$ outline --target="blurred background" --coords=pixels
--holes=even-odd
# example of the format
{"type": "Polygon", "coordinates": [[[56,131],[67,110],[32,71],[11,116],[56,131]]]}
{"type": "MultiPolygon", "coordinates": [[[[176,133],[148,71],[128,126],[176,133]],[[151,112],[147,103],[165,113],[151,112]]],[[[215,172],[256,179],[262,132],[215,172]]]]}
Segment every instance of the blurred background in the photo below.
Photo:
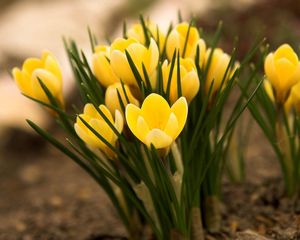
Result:
{"type": "MultiPolygon", "coordinates": [[[[106,236],[124,236],[124,230],[120,225],[112,206],[99,187],[78,167],[52,147],[48,145],[26,125],[25,119],[29,119],[58,135],[48,114],[38,106],[21,95],[15,85],[10,75],[12,67],[21,65],[25,58],[33,56],[39,57],[43,49],[48,49],[56,55],[63,69],[64,81],[64,93],[67,99],[76,98],[72,93],[74,83],[63,45],[62,37],[75,39],[80,47],[90,54],[87,26],[89,26],[102,43],[121,34],[123,21],[127,21],[128,25],[138,21],[138,17],[141,12],[166,30],[170,21],[177,22],[178,9],[187,21],[192,14],[197,20],[197,24],[204,29],[204,38],[209,39],[221,19],[225,25],[220,44],[227,52],[231,51],[234,40],[238,37],[238,51],[241,58],[258,36],[265,36],[273,49],[283,42],[289,42],[298,52],[300,35],[300,2],[296,0],[191,0],[182,1],[178,0],[20,0],[0,0],[0,239],[102,239],[106,236]]],[[[255,184],[260,184],[262,180],[278,175],[277,161],[272,162],[273,154],[265,142],[261,140],[264,144],[260,148],[250,146],[246,160],[251,163],[247,180],[255,184]]],[[[252,143],[263,137],[257,132],[250,138],[252,143]]]]}

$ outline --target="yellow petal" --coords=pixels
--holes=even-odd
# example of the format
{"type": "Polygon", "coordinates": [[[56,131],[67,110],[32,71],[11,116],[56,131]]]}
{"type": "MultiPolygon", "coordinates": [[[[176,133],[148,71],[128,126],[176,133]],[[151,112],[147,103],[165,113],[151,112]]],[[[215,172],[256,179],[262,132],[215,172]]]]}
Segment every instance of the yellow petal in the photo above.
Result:
{"type": "Polygon", "coordinates": [[[62,82],[53,74],[43,69],[37,69],[33,71],[31,82],[32,86],[32,90],[35,97],[36,98],[42,101],[48,102],[48,98],[41,86],[38,80],[39,79],[43,82],[48,89],[55,98],[62,92],[62,82]]]}
{"type": "Polygon", "coordinates": [[[164,131],[167,135],[171,137],[175,140],[179,134],[181,132],[178,132],[179,124],[178,126],[178,121],[176,115],[172,112],[169,117],[168,121],[164,130],[164,131]]]}
{"type": "Polygon", "coordinates": [[[267,94],[272,101],[275,101],[273,90],[272,86],[268,80],[266,78],[264,81],[264,88],[267,94]]]}
{"type": "Polygon", "coordinates": [[[165,148],[171,145],[173,141],[173,139],[164,132],[162,130],[155,128],[156,129],[152,129],[147,135],[145,141],[146,145],[149,147],[153,144],[155,148],[159,149],[164,148],[165,148]]]}
{"type": "Polygon", "coordinates": [[[177,119],[178,123],[178,129],[179,133],[181,132],[186,122],[188,111],[188,105],[186,99],[183,97],[181,97],[172,105],[171,110],[175,115],[177,119]]]}
{"type": "Polygon", "coordinates": [[[111,54],[111,66],[115,74],[125,83],[129,85],[135,85],[136,83],[136,81],[129,64],[125,55],[125,54],[118,50],[114,50],[111,54]]]}
{"type": "Polygon", "coordinates": [[[186,99],[188,103],[192,101],[192,100],[197,94],[199,90],[200,86],[200,81],[199,81],[197,73],[195,71],[191,71],[183,77],[181,86],[182,88],[182,94],[186,99]]]}
{"type": "MultiPolygon", "coordinates": [[[[113,145],[114,145],[114,142],[112,142],[113,138],[113,134],[114,134],[112,130],[105,121],[97,119],[91,119],[89,123],[92,128],[97,132],[106,140],[113,145]]],[[[100,148],[101,148],[104,146],[106,146],[106,144],[99,139],[95,134],[91,132],[91,135],[95,140],[100,148]]]]}
{"type": "Polygon", "coordinates": [[[94,140],[94,139],[89,136],[88,132],[83,129],[86,129],[86,126],[85,128],[81,126],[77,123],[75,123],[74,128],[77,134],[84,142],[92,147],[97,147],[97,145],[94,140]]]}
{"type": "Polygon", "coordinates": [[[171,61],[173,55],[175,50],[178,50],[180,48],[180,44],[179,35],[176,31],[172,31],[167,39],[166,47],[166,51],[168,59],[171,61]]]}
{"type": "Polygon", "coordinates": [[[100,53],[96,53],[93,55],[92,62],[93,70],[95,75],[98,80],[104,87],[108,87],[108,86],[117,82],[119,82],[119,79],[113,71],[113,70],[105,55],[105,53],[101,52],[100,53]]]}
{"type": "Polygon", "coordinates": [[[299,81],[300,83],[300,63],[298,63],[295,70],[293,74],[290,78],[289,80],[288,78],[288,83],[289,81],[291,85],[294,85],[298,83],[299,81]]]}
{"type": "Polygon", "coordinates": [[[294,65],[298,64],[298,57],[297,55],[291,47],[291,46],[287,44],[283,44],[275,51],[274,55],[275,61],[279,60],[279,59],[283,58],[287,59],[294,65]]]}
{"type": "Polygon", "coordinates": [[[293,74],[295,70],[295,66],[288,60],[283,58],[276,61],[275,62],[275,66],[277,75],[280,80],[283,86],[285,83],[289,83],[287,81],[293,74]]]}
{"type": "Polygon", "coordinates": [[[109,86],[106,91],[105,94],[105,104],[110,111],[111,113],[115,113],[116,108],[117,109],[121,112],[122,112],[122,110],[118,95],[118,91],[125,108],[128,103],[130,103],[132,103],[138,106],[139,106],[139,103],[137,99],[135,99],[127,85],[124,85],[124,90],[121,83],[116,83],[114,84],[109,86]],[[125,93],[127,95],[129,102],[127,102],[127,97],[126,99],[125,93]]]}
{"type": "Polygon", "coordinates": [[[114,125],[118,132],[121,133],[123,130],[124,124],[124,120],[122,114],[121,115],[120,111],[116,110],[115,113],[115,121],[114,125]]]}
{"type": "Polygon", "coordinates": [[[50,55],[46,58],[45,63],[44,69],[47,70],[53,74],[60,80],[62,80],[62,76],[61,72],[60,67],[57,61],[53,56],[50,55]]]}
{"type": "Polygon", "coordinates": [[[28,77],[27,79],[23,77],[23,73],[18,68],[14,68],[12,71],[13,76],[18,87],[23,94],[24,92],[24,94],[32,97],[32,92],[30,80],[28,77]]]}
{"type": "Polygon", "coordinates": [[[128,104],[126,107],[125,115],[126,117],[126,121],[129,128],[133,134],[135,134],[137,130],[136,129],[137,122],[138,118],[139,117],[141,113],[141,109],[136,106],[133,104],[128,104]]]}
{"type": "Polygon", "coordinates": [[[206,44],[204,40],[203,39],[199,39],[198,44],[197,42],[197,46],[199,46],[199,64],[200,68],[203,68],[204,63],[205,59],[206,49],[206,44]]]}
{"type": "Polygon", "coordinates": [[[143,142],[146,143],[146,137],[150,130],[148,125],[142,116],[138,116],[136,128],[136,130],[135,134],[138,139],[143,142]]]}
{"type": "Polygon", "coordinates": [[[22,70],[27,72],[30,76],[34,70],[38,68],[42,68],[43,66],[43,64],[41,60],[36,58],[29,58],[25,60],[22,67],[22,70]]]}
{"type": "MultiPolygon", "coordinates": [[[[113,118],[111,113],[107,107],[104,105],[102,103],[99,107],[102,112],[111,123],[113,123],[113,118]]],[[[104,120],[102,121],[106,121],[101,117],[100,118],[104,120]]]]}
{"type": "Polygon", "coordinates": [[[87,115],[92,118],[100,118],[100,116],[93,104],[89,103],[87,103],[84,107],[84,111],[83,111],[85,115],[87,115]]]}
{"type": "Polygon", "coordinates": [[[153,38],[151,38],[149,47],[147,51],[148,69],[147,68],[149,76],[154,70],[155,70],[158,64],[159,58],[159,52],[158,47],[156,43],[153,38]]]}
{"type": "Polygon", "coordinates": [[[153,93],[149,95],[148,95],[144,101],[141,108],[142,113],[141,113],[145,120],[149,126],[150,129],[157,128],[164,129],[165,126],[168,120],[169,116],[171,112],[169,105],[165,99],[161,96],[157,94],[153,93]]]}
{"type": "Polygon", "coordinates": [[[123,53],[125,53],[125,49],[129,48],[127,47],[134,43],[137,43],[137,40],[132,38],[125,39],[121,38],[117,38],[111,45],[110,49],[111,53],[115,50],[118,50],[122,52],[123,53]]]}
{"type": "Polygon", "coordinates": [[[269,53],[266,58],[264,63],[264,67],[267,78],[273,86],[274,86],[276,90],[278,86],[279,88],[279,81],[278,77],[276,73],[274,61],[274,58],[273,53],[269,53]]]}

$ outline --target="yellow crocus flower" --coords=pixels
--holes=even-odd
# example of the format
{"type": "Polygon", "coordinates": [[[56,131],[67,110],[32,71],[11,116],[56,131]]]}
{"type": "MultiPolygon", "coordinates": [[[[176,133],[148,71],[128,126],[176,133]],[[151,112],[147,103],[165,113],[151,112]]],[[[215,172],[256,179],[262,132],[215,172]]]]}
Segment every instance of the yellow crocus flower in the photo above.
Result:
{"type": "Polygon", "coordinates": [[[197,28],[192,26],[191,26],[189,30],[189,24],[185,22],[179,24],[172,30],[167,39],[166,50],[167,55],[169,60],[171,60],[174,52],[175,50],[179,50],[180,56],[184,58],[190,58],[194,59],[196,54],[197,46],[199,46],[200,53],[199,58],[199,63],[200,67],[202,67],[206,50],[206,45],[204,40],[200,38],[197,28]]]}
{"type": "MultiPolygon", "coordinates": [[[[199,91],[200,83],[195,65],[192,59],[188,58],[184,59],[180,57],[180,70],[181,88],[182,94],[186,99],[189,104],[199,91]]],[[[178,98],[177,77],[178,71],[177,64],[175,64],[174,67],[172,74],[170,89],[170,100],[173,104],[178,98]]],[[[162,70],[163,80],[164,91],[168,90],[167,89],[168,81],[170,73],[171,65],[170,63],[169,65],[167,60],[165,60],[162,66],[162,70]]]]}
{"type": "MultiPolygon", "coordinates": [[[[156,68],[158,64],[159,56],[159,51],[156,42],[151,38],[149,47],[147,48],[142,44],[135,39],[131,38],[125,39],[121,38],[117,38],[112,44],[110,49],[111,53],[111,64],[112,68],[115,73],[125,84],[138,86],[134,75],[130,66],[126,55],[125,50],[129,53],[141,77],[145,82],[145,78],[142,67],[142,64],[144,64],[147,73],[150,79],[154,79],[151,77],[155,72],[156,68]]],[[[152,88],[154,88],[156,84],[154,80],[151,84],[152,88]]]]}
{"type": "MultiPolygon", "coordinates": [[[[108,124],[102,117],[96,109],[93,104],[89,103],[85,105],[83,113],[78,116],[74,125],[75,130],[77,134],[86,144],[92,148],[100,149],[109,156],[113,156],[111,149],[102,141],[82,122],[81,117],[85,121],[97,132],[108,142],[113,146],[116,146],[117,136],[108,124]]],[[[115,120],[113,120],[113,116],[105,105],[100,105],[99,108],[108,119],[115,127],[120,134],[123,129],[124,123],[122,115],[117,109],[115,112],[115,120]]]]}
{"type": "Polygon", "coordinates": [[[300,81],[300,67],[299,60],[297,55],[291,47],[287,44],[283,44],[273,53],[269,53],[265,60],[264,68],[267,79],[269,80],[274,90],[276,102],[283,103],[285,102],[291,89],[293,85],[300,81]]]}
{"type": "MultiPolygon", "coordinates": [[[[218,48],[217,48],[212,52],[210,48],[207,51],[205,57],[205,61],[204,65],[207,65],[211,54],[212,54],[211,59],[206,77],[205,84],[205,92],[208,93],[210,88],[211,84],[213,84],[211,93],[210,97],[212,98],[214,94],[218,91],[221,86],[223,79],[227,69],[230,62],[231,57],[228,54],[224,53],[222,49],[218,48]]],[[[229,70],[226,75],[224,81],[223,85],[224,87],[226,83],[233,75],[238,66],[237,62],[233,68],[229,69],[229,70]]]]}
{"type": "Polygon", "coordinates": [[[188,107],[186,99],[183,97],[180,98],[170,107],[166,100],[161,96],[157,94],[153,93],[146,97],[143,103],[141,108],[140,108],[133,104],[128,104],[126,108],[126,120],[129,128],[132,132],[138,139],[149,147],[153,144],[155,148],[160,149],[169,147],[172,143],[178,136],[182,130],[186,122],[188,111],[188,107]]]}
{"type": "Polygon", "coordinates": [[[98,80],[104,87],[108,87],[110,85],[120,81],[119,79],[113,71],[109,61],[110,61],[110,46],[100,45],[95,48],[95,53],[93,54],[92,61],[93,72],[98,80]]]}
{"type": "Polygon", "coordinates": [[[43,51],[42,54],[41,59],[35,58],[29,58],[25,60],[23,64],[22,69],[16,68],[18,67],[13,68],[12,73],[15,81],[18,87],[23,94],[46,103],[50,102],[47,96],[41,86],[38,79],[40,79],[48,89],[53,96],[58,102],[62,107],[64,104],[62,92],[62,76],[61,72],[60,67],[55,57],[48,51],[43,51]]]}
{"type": "MultiPolygon", "coordinates": [[[[150,37],[153,37],[160,49],[160,52],[162,52],[165,42],[165,38],[166,38],[165,34],[162,32],[158,26],[150,22],[147,22],[146,25],[150,33],[150,37]]],[[[142,25],[140,24],[135,24],[128,30],[127,35],[129,38],[133,38],[137,40],[139,42],[145,45],[146,41],[145,40],[145,36],[142,25]]]]}
{"type": "Polygon", "coordinates": [[[115,83],[107,87],[105,94],[105,104],[112,114],[114,114],[116,110],[120,110],[118,111],[122,112],[122,110],[119,99],[118,94],[119,91],[120,96],[125,107],[127,106],[127,104],[131,103],[137,106],[139,106],[139,102],[132,94],[130,88],[126,85],[124,83],[124,89],[128,98],[129,102],[128,102],[122,87],[122,84],[120,83],[115,83]]]}

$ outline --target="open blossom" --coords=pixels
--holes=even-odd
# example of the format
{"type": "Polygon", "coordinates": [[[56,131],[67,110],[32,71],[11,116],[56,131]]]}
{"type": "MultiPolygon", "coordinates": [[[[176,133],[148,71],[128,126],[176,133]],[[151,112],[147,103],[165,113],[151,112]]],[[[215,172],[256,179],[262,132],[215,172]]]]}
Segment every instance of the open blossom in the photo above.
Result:
{"type": "Polygon", "coordinates": [[[95,48],[95,53],[93,54],[92,61],[92,65],[93,71],[95,75],[98,80],[104,87],[108,87],[110,85],[120,81],[119,79],[113,71],[109,61],[110,61],[110,46],[100,45],[95,48]]]}
{"type": "MultiPolygon", "coordinates": [[[[147,29],[149,32],[150,37],[153,37],[159,47],[160,51],[161,52],[162,52],[165,42],[165,38],[166,38],[165,34],[162,32],[158,26],[150,22],[146,22],[146,25],[147,29]]],[[[135,24],[128,30],[127,35],[129,38],[133,38],[137,40],[139,42],[145,45],[146,41],[145,40],[145,34],[143,28],[141,24],[135,24]]]]}
{"type": "Polygon", "coordinates": [[[182,130],[186,122],[188,110],[187,100],[183,97],[180,98],[170,107],[166,100],[161,96],[157,94],[153,93],[146,97],[143,103],[141,108],[138,107],[132,104],[127,105],[126,110],[126,119],[128,126],[132,132],[138,139],[149,147],[153,144],[155,148],[160,149],[169,147],[172,143],[178,136],[182,130]]]}
{"type": "Polygon", "coordinates": [[[42,54],[41,59],[37,58],[29,58],[25,60],[21,69],[15,67],[12,71],[13,76],[18,87],[23,94],[41,101],[45,103],[49,103],[49,100],[41,85],[39,81],[40,79],[48,89],[53,96],[62,107],[64,105],[62,91],[62,76],[61,72],[60,67],[55,57],[48,51],[43,51],[42,54]]]}
{"type": "MultiPolygon", "coordinates": [[[[102,117],[96,109],[92,104],[89,103],[85,105],[83,113],[79,115],[76,120],[74,127],[77,134],[86,144],[93,148],[97,148],[101,150],[108,155],[112,157],[112,152],[109,147],[94,134],[85,124],[80,118],[81,118],[86,122],[107,141],[112,145],[115,146],[117,140],[117,136],[108,124],[102,117]]],[[[112,124],[114,125],[118,132],[122,133],[124,123],[123,118],[121,114],[117,109],[115,112],[115,120],[113,120],[113,116],[105,105],[100,105],[99,108],[112,124]]]]}
{"type": "MultiPolygon", "coordinates": [[[[183,96],[185,97],[188,103],[191,102],[198,92],[199,91],[200,83],[195,65],[192,59],[188,58],[184,59],[180,58],[180,75],[182,95],[183,96]]],[[[177,64],[175,64],[173,70],[171,79],[170,92],[170,100],[173,104],[178,98],[178,92],[177,77],[178,71],[177,64]]],[[[170,75],[171,63],[169,65],[167,60],[165,60],[162,66],[162,70],[163,80],[164,91],[166,92],[168,83],[169,75],[170,75]]]]}
{"type": "Polygon", "coordinates": [[[204,65],[209,64],[209,66],[205,82],[205,90],[208,94],[211,84],[213,84],[212,86],[211,97],[220,89],[225,74],[226,73],[223,85],[224,87],[226,83],[233,75],[238,66],[237,62],[227,73],[226,72],[226,71],[229,65],[231,57],[228,54],[224,53],[222,49],[218,48],[217,48],[211,53],[211,49],[208,49],[205,56],[205,61],[204,65]],[[208,63],[211,54],[212,54],[210,63],[208,63]]]}
{"type": "Polygon", "coordinates": [[[300,81],[300,67],[299,60],[297,55],[291,47],[287,44],[283,44],[273,53],[269,53],[265,60],[264,69],[265,67],[265,73],[267,78],[271,84],[273,88],[276,102],[284,103],[288,96],[289,92],[294,85],[300,81]]]}
{"type": "Polygon", "coordinates": [[[196,55],[197,46],[199,46],[199,66],[202,67],[204,60],[206,49],[206,45],[203,39],[200,38],[197,28],[189,25],[189,24],[185,22],[179,24],[172,30],[167,39],[166,49],[167,55],[169,60],[171,60],[174,52],[175,50],[179,50],[180,56],[183,58],[190,58],[194,59],[196,55]]]}
{"type": "Polygon", "coordinates": [[[124,83],[124,91],[121,83],[115,83],[107,87],[105,94],[105,104],[112,114],[114,114],[116,110],[122,112],[122,108],[119,100],[118,93],[119,91],[119,96],[121,97],[122,103],[123,103],[125,107],[130,103],[135,104],[133,105],[139,106],[139,103],[137,99],[132,95],[130,88],[126,85],[124,83]]]}
{"type": "MultiPolygon", "coordinates": [[[[155,40],[151,38],[149,47],[148,48],[143,45],[133,38],[124,39],[122,38],[118,38],[112,43],[110,51],[111,51],[110,58],[111,56],[110,62],[113,70],[116,75],[125,83],[129,85],[137,85],[136,79],[130,66],[126,55],[125,51],[127,51],[132,59],[141,77],[145,82],[145,78],[142,66],[144,64],[147,74],[149,78],[154,79],[151,77],[155,72],[156,68],[158,64],[159,56],[159,51],[155,40]]],[[[152,87],[154,88],[156,83],[155,82],[151,82],[152,87]]]]}

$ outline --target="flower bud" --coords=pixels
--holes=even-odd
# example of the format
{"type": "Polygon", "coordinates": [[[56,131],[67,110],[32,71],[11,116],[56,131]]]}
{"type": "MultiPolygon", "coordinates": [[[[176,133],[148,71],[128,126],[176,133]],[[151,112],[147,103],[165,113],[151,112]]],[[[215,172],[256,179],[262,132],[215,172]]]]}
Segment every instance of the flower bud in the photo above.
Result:
{"type": "MultiPolygon", "coordinates": [[[[182,94],[186,99],[188,103],[190,103],[194,97],[195,97],[199,90],[200,84],[196,68],[192,59],[188,58],[184,59],[180,58],[180,72],[181,88],[182,94]]],[[[175,64],[173,70],[171,79],[170,92],[170,100],[173,104],[178,98],[178,90],[177,79],[178,69],[177,64],[175,64]]],[[[165,60],[162,66],[163,84],[165,93],[167,90],[168,80],[170,75],[171,63],[169,65],[167,60],[165,60]]]]}
{"type": "MultiPolygon", "coordinates": [[[[146,22],[146,26],[148,31],[149,31],[150,37],[153,37],[159,47],[160,51],[161,52],[162,52],[165,42],[165,34],[159,29],[158,25],[156,25],[150,22],[146,22]]],[[[145,35],[143,28],[141,24],[135,24],[128,30],[127,35],[129,38],[133,38],[137,40],[139,42],[145,45],[146,44],[145,35]]]]}
{"type": "MultiPolygon", "coordinates": [[[[156,68],[158,64],[159,56],[159,51],[156,42],[152,39],[150,40],[150,44],[148,48],[147,48],[136,40],[132,38],[126,39],[118,38],[112,43],[111,48],[111,64],[112,68],[115,73],[125,84],[130,85],[138,85],[132,70],[129,64],[125,51],[127,51],[132,59],[134,64],[143,80],[145,83],[145,78],[142,66],[143,63],[147,73],[150,79],[154,78],[150,78],[155,72],[156,68]]],[[[155,82],[151,82],[152,89],[155,87],[155,82]]]]}
{"type": "Polygon", "coordinates": [[[119,79],[113,71],[111,66],[110,63],[110,49],[108,46],[100,45],[95,48],[95,53],[93,54],[92,61],[93,72],[98,80],[104,87],[108,87],[110,85],[120,81],[119,79]]]}
{"type": "Polygon", "coordinates": [[[172,58],[173,54],[175,50],[179,50],[180,56],[183,58],[190,58],[194,59],[196,55],[197,47],[198,45],[199,47],[199,66],[202,67],[204,60],[206,49],[206,45],[203,39],[200,38],[197,28],[189,25],[189,24],[185,22],[179,24],[172,30],[167,39],[166,50],[168,58],[170,61],[172,58]]]}
{"type": "Polygon", "coordinates": [[[107,88],[105,94],[105,104],[112,114],[114,114],[116,110],[120,111],[121,113],[123,112],[121,106],[118,95],[118,91],[125,108],[127,105],[127,104],[131,103],[137,106],[139,106],[139,102],[138,101],[132,94],[129,87],[126,85],[124,85],[125,94],[121,83],[114,83],[107,88]],[[128,97],[129,103],[127,100],[128,97]]]}
{"type": "Polygon", "coordinates": [[[300,81],[300,66],[298,56],[288,44],[283,44],[273,53],[269,53],[265,60],[264,69],[265,67],[265,73],[267,78],[270,82],[273,88],[276,102],[283,103],[285,102],[291,89],[296,83],[300,81]]]}
{"type": "Polygon", "coordinates": [[[229,65],[231,57],[228,54],[224,53],[222,49],[218,48],[217,48],[212,52],[211,49],[207,50],[205,58],[205,65],[209,64],[208,72],[207,73],[205,83],[205,92],[208,93],[211,86],[212,84],[212,88],[210,98],[214,97],[213,96],[220,88],[224,79],[223,87],[226,83],[233,75],[238,66],[238,64],[237,63],[226,72],[227,69],[229,65]],[[208,64],[211,53],[212,54],[210,62],[208,64]]]}
{"type": "MultiPolygon", "coordinates": [[[[92,148],[100,149],[109,156],[112,157],[113,153],[110,148],[91,131],[88,127],[80,118],[81,118],[88,124],[97,132],[108,142],[113,146],[116,146],[117,136],[106,121],[102,117],[96,109],[93,104],[87,103],[84,108],[83,114],[81,114],[77,117],[76,122],[74,125],[75,130],[77,134],[86,144],[92,148]]],[[[112,115],[108,109],[105,105],[100,105],[99,108],[108,119],[115,127],[120,134],[123,129],[124,122],[121,114],[117,109],[115,112],[115,121],[113,121],[112,115]]]]}
{"type": "Polygon", "coordinates": [[[63,108],[64,104],[62,90],[62,76],[61,72],[60,67],[56,59],[51,53],[47,51],[43,51],[41,59],[35,58],[29,58],[24,61],[23,65],[21,70],[15,67],[12,71],[13,76],[18,87],[23,94],[43,102],[46,103],[50,103],[50,102],[39,81],[40,79],[48,89],[52,95],[56,100],[63,108]]]}

